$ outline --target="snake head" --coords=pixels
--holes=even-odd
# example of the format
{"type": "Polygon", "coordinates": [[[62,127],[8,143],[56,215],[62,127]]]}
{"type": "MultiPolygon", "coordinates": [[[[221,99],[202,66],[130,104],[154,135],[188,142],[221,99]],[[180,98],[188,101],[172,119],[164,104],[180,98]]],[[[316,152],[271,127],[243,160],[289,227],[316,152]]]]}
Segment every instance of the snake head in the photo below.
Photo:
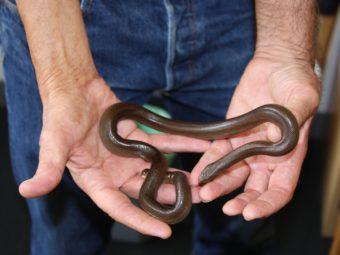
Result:
{"type": "Polygon", "coordinates": [[[224,160],[231,154],[227,154],[226,156],[218,160],[217,161],[207,165],[200,174],[198,178],[199,182],[200,187],[201,186],[211,181],[225,169],[227,169],[229,166],[230,161],[228,160],[224,160]],[[226,163],[227,161],[227,165],[226,163]]]}
{"type": "Polygon", "coordinates": [[[201,186],[207,183],[213,179],[217,174],[216,171],[216,167],[211,164],[209,165],[207,165],[201,173],[198,178],[199,184],[201,186]]]}

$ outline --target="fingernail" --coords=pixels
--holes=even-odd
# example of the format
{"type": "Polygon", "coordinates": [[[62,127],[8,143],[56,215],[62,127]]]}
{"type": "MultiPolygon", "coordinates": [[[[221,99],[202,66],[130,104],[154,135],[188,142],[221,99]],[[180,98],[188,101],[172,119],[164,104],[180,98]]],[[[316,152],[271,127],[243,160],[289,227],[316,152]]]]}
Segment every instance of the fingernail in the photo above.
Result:
{"type": "Polygon", "coordinates": [[[238,212],[236,212],[235,208],[233,208],[229,206],[223,206],[222,210],[224,214],[228,215],[229,216],[234,216],[238,214],[238,212]]]}
{"type": "Polygon", "coordinates": [[[277,127],[275,125],[271,125],[268,130],[268,138],[270,141],[275,142],[279,141],[281,138],[281,130],[277,127]]]}
{"type": "Polygon", "coordinates": [[[162,239],[168,239],[171,235],[171,230],[169,231],[160,231],[157,236],[162,239]]]}
{"type": "Polygon", "coordinates": [[[25,181],[21,183],[18,189],[20,195],[27,198],[31,195],[31,190],[29,185],[27,185],[27,181],[25,181]]]}
{"type": "Polygon", "coordinates": [[[257,215],[252,211],[247,211],[249,212],[245,212],[244,211],[243,216],[246,221],[250,221],[256,219],[257,217],[257,215]]]}
{"type": "Polygon", "coordinates": [[[208,203],[212,201],[213,199],[210,197],[205,197],[204,192],[202,195],[201,193],[199,194],[201,199],[203,203],[208,203]]]}

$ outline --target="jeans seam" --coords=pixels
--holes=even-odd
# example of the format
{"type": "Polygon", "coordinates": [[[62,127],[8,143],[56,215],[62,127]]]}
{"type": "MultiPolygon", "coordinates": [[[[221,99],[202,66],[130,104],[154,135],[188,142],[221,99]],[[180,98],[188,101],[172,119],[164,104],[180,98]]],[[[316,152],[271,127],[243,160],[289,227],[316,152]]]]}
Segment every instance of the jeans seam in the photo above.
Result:
{"type": "Polygon", "coordinates": [[[93,0],[81,0],[80,5],[82,11],[84,16],[87,15],[90,10],[92,6],[93,0]]]}
{"type": "Polygon", "coordinates": [[[188,0],[188,11],[190,14],[188,17],[188,24],[191,31],[191,39],[190,43],[191,43],[192,54],[191,59],[192,59],[189,63],[189,70],[194,77],[196,73],[196,65],[194,61],[195,58],[197,54],[198,43],[197,39],[198,37],[198,33],[197,29],[195,25],[195,17],[193,9],[193,5],[192,0],[188,0]]]}
{"type": "Polygon", "coordinates": [[[174,12],[174,7],[170,0],[165,0],[165,2],[164,2],[167,14],[168,35],[167,38],[167,56],[165,68],[166,86],[166,90],[170,90],[173,88],[174,84],[174,80],[173,67],[175,56],[176,31],[176,26],[174,12]]]}
{"type": "Polygon", "coordinates": [[[15,14],[18,15],[18,12],[16,4],[11,2],[12,1],[6,0],[0,0],[0,4],[4,4],[4,5],[10,12],[15,14]]]}

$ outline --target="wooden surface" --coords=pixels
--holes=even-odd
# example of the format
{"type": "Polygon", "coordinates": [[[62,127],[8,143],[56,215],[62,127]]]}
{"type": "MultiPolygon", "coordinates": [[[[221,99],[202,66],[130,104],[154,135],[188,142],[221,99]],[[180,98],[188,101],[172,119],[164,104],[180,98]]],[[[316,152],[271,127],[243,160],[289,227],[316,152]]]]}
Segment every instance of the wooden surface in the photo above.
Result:
{"type": "Polygon", "coordinates": [[[323,66],[324,68],[325,60],[327,55],[327,51],[330,39],[334,25],[335,21],[335,16],[320,16],[319,21],[319,30],[317,40],[317,58],[322,68],[323,66]]]}
{"type": "Polygon", "coordinates": [[[338,214],[336,227],[334,235],[334,237],[330,253],[330,255],[339,255],[340,253],[340,214],[338,214]]]}
{"type": "MultiPolygon", "coordinates": [[[[333,132],[331,137],[333,137],[331,150],[330,151],[330,156],[325,170],[323,187],[324,187],[323,193],[322,224],[322,234],[327,237],[340,235],[338,232],[340,227],[336,228],[336,222],[339,214],[340,196],[340,92],[340,69],[339,61],[337,61],[336,66],[327,66],[327,68],[332,68],[336,69],[334,77],[332,76],[333,81],[335,79],[333,88],[332,89],[333,98],[336,105],[336,112],[332,128],[333,132]]],[[[334,47],[329,47],[332,49],[328,53],[330,38],[332,38],[332,45],[335,42],[334,37],[336,33],[335,24],[335,16],[320,16],[319,23],[319,32],[317,42],[318,45],[317,50],[317,57],[322,67],[326,60],[326,56],[334,53],[334,47]]],[[[324,75],[330,70],[323,70],[324,75]]],[[[336,20],[338,22],[338,16],[336,20]]],[[[321,151],[324,148],[320,148],[321,151]]],[[[340,253],[335,254],[340,255],[340,253]]]]}
{"type": "MultiPolygon", "coordinates": [[[[333,132],[333,144],[332,148],[330,152],[330,157],[328,166],[326,170],[324,182],[323,202],[322,217],[322,234],[327,237],[328,236],[333,236],[335,229],[337,216],[339,212],[340,196],[340,103],[337,99],[337,111],[334,123],[333,132]]],[[[340,88],[340,80],[339,73],[338,71],[337,87],[340,88]]],[[[337,97],[339,100],[339,92],[337,97]]]]}

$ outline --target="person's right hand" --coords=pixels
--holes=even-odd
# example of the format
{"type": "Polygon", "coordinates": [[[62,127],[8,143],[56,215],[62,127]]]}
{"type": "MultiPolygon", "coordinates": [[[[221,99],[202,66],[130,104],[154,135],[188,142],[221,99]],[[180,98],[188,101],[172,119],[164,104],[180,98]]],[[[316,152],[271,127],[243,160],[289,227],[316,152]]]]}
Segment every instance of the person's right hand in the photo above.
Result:
{"type": "MultiPolygon", "coordinates": [[[[105,212],[115,220],[145,234],[166,238],[171,235],[171,230],[168,225],[150,216],[145,212],[132,204],[130,200],[123,192],[137,198],[143,180],[140,174],[143,169],[147,168],[149,164],[140,159],[128,159],[111,154],[103,145],[99,137],[98,124],[102,113],[110,105],[119,102],[102,78],[96,78],[84,86],[68,86],[50,91],[48,96],[43,100],[43,126],[40,139],[39,165],[35,175],[30,179],[23,182],[19,188],[21,194],[27,198],[42,196],[50,192],[60,183],[66,165],[76,184],[105,212]]],[[[139,140],[149,143],[165,152],[184,151],[203,152],[209,148],[209,142],[165,134],[149,135],[138,129],[133,121],[120,121],[118,128],[120,135],[125,138],[139,140]]],[[[166,187],[159,191],[159,202],[173,202],[175,198],[175,191],[166,187]]],[[[193,201],[198,203],[198,194],[193,190],[193,201]]]]}

